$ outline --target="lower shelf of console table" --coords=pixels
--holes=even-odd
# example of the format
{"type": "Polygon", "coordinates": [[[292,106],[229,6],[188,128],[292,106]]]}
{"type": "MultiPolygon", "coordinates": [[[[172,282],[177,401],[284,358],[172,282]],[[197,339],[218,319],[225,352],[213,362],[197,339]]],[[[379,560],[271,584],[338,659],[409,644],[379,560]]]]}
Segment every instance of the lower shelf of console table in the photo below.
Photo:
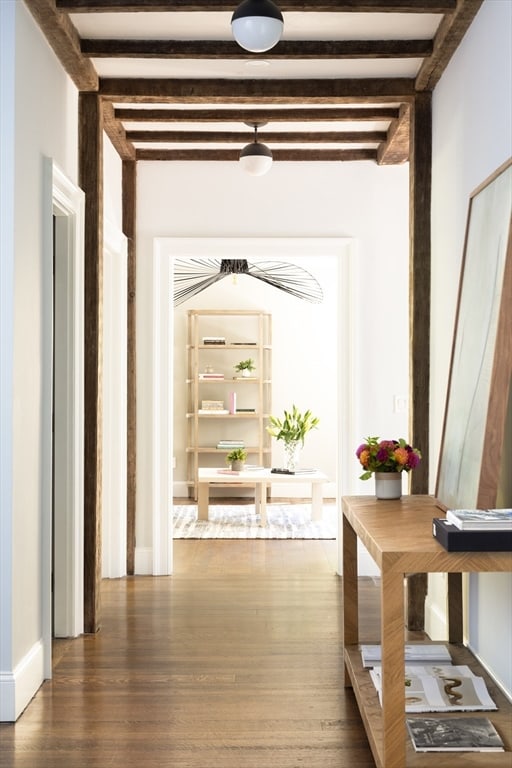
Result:
{"type": "MultiPolygon", "coordinates": [[[[512,706],[500,690],[466,647],[461,645],[448,644],[453,664],[467,665],[475,674],[484,678],[490,695],[498,707],[496,711],[463,712],[465,717],[488,717],[497,729],[505,744],[506,751],[502,753],[466,752],[446,752],[416,753],[411,742],[407,737],[405,763],[406,768],[469,768],[474,765],[483,768],[510,768],[512,764],[512,706]]],[[[385,762],[383,750],[383,725],[382,711],[376,690],[370,677],[368,669],[363,668],[359,646],[345,647],[345,665],[359,708],[376,765],[380,768],[388,768],[389,762],[385,762]]],[[[409,716],[413,717],[451,717],[457,713],[438,713],[433,712],[409,716]]]]}
{"type": "MultiPolygon", "coordinates": [[[[343,615],[345,683],[353,688],[377,768],[512,768],[512,705],[462,644],[461,573],[484,573],[511,572],[512,554],[505,552],[448,552],[432,537],[432,518],[442,516],[435,499],[431,496],[413,495],[397,500],[381,501],[368,496],[343,497],[343,615]],[[466,664],[486,680],[490,694],[498,707],[497,711],[466,713],[471,716],[486,716],[494,723],[505,745],[505,752],[441,752],[423,753],[415,752],[405,727],[405,693],[403,679],[405,630],[404,579],[408,573],[448,573],[448,621],[449,647],[454,664],[466,664]],[[362,667],[360,655],[357,550],[358,538],[367,549],[381,571],[381,638],[363,642],[380,642],[382,649],[382,674],[383,704],[382,708],[368,671],[362,667]]],[[[511,637],[503,639],[504,649],[510,649],[511,637]]]]}

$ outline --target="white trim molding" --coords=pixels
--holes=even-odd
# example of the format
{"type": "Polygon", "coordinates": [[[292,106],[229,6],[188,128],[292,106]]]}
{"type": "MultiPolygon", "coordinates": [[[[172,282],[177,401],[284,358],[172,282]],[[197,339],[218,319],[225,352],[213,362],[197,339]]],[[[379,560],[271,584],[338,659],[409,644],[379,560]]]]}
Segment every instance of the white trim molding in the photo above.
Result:
{"type": "Polygon", "coordinates": [[[83,459],[84,427],[83,421],[84,401],[83,387],[84,371],[84,193],[64,175],[51,158],[44,158],[43,260],[47,267],[44,271],[44,373],[43,434],[45,443],[43,447],[42,512],[43,516],[42,571],[44,667],[46,679],[52,675],[51,649],[52,636],[77,636],[83,632],[83,459]],[[54,370],[54,334],[55,346],[55,446],[52,445],[52,425],[54,370]],[[53,609],[51,587],[52,571],[52,534],[55,540],[53,609]],[[54,304],[60,301],[60,320],[53,322],[54,304]],[[55,296],[52,266],[55,248],[55,296]],[[52,461],[60,468],[53,479],[52,461]],[[52,494],[55,499],[55,509],[52,520],[52,494]],[[52,632],[52,611],[54,627],[52,632]]]}
{"type": "Polygon", "coordinates": [[[44,677],[44,650],[43,643],[40,639],[16,666],[12,672],[6,672],[0,671],[0,722],[15,722],[22,713],[39,687],[44,677]]]}

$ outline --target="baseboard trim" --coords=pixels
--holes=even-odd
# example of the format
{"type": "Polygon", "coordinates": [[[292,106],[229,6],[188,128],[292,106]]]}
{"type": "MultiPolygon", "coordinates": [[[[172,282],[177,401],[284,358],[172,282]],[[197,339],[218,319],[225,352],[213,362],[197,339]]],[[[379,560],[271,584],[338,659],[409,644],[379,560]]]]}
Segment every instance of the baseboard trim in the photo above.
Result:
{"type": "Polygon", "coordinates": [[[144,548],[140,547],[135,549],[134,567],[135,575],[153,575],[153,550],[149,547],[144,548]]]}
{"type": "Polygon", "coordinates": [[[22,713],[44,681],[44,661],[43,642],[39,639],[12,671],[0,671],[0,722],[15,722],[22,713]]]}

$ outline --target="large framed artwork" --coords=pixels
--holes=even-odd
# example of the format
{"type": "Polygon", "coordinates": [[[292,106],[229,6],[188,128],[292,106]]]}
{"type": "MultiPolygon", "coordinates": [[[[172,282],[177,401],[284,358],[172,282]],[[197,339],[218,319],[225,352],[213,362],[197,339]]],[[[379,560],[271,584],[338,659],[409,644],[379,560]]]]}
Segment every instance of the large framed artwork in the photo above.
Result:
{"type": "Polygon", "coordinates": [[[454,508],[496,507],[507,412],[512,375],[512,251],[511,228],[512,200],[512,159],[501,167],[474,192],[470,198],[456,321],[437,481],[436,496],[442,506],[454,508]]]}

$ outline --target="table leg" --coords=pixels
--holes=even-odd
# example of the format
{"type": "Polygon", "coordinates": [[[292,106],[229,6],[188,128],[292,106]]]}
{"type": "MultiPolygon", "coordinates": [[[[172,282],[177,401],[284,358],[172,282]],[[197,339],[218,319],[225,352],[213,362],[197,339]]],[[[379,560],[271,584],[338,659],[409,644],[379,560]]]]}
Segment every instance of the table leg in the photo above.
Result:
{"type": "MultiPolygon", "coordinates": [[[[343,515],[343,554],[342,558],[343,570],[342,584],[343,600],[343,641],[345,646],[356,645],[359,639],[358,630],[358,591],[357,568],[357,537],[348,520],[343,515]]],[[[350,687],[352,683],[345,667],[345,686],[350,687]]]]}
{"type": "Polygon", "coordinates": [[[198,485],[198,520],[208,521],[209,494],[209,482],[200,482],[198,485]]]}
{"type": "Polygon", "coordinates": [[[311,517],[312,521],[317,521],[322,519],[323,491],[323,487],[322,483],[312,483],[312,510],[311,517]]]}
{"type": "Polygon", "coordinates": [[[260,525],[264,527],[267,523],[266,512],[267,484],[264,482],[256,483],[255,492],[255,502],[256,514],[259,510],[260,518],[260,525]]]}
{"type": "Polygon", "coordinates": [[[382,726],[383,742],[382,746],[383,764],[388,768],[404,768],[406,736],[405,721],[405,696],[404,675],[405,671],[404,652],[404,574],[397,572],[386,572],[385,566],[381,573],[381,625],[382,665],[382,726]]]}

